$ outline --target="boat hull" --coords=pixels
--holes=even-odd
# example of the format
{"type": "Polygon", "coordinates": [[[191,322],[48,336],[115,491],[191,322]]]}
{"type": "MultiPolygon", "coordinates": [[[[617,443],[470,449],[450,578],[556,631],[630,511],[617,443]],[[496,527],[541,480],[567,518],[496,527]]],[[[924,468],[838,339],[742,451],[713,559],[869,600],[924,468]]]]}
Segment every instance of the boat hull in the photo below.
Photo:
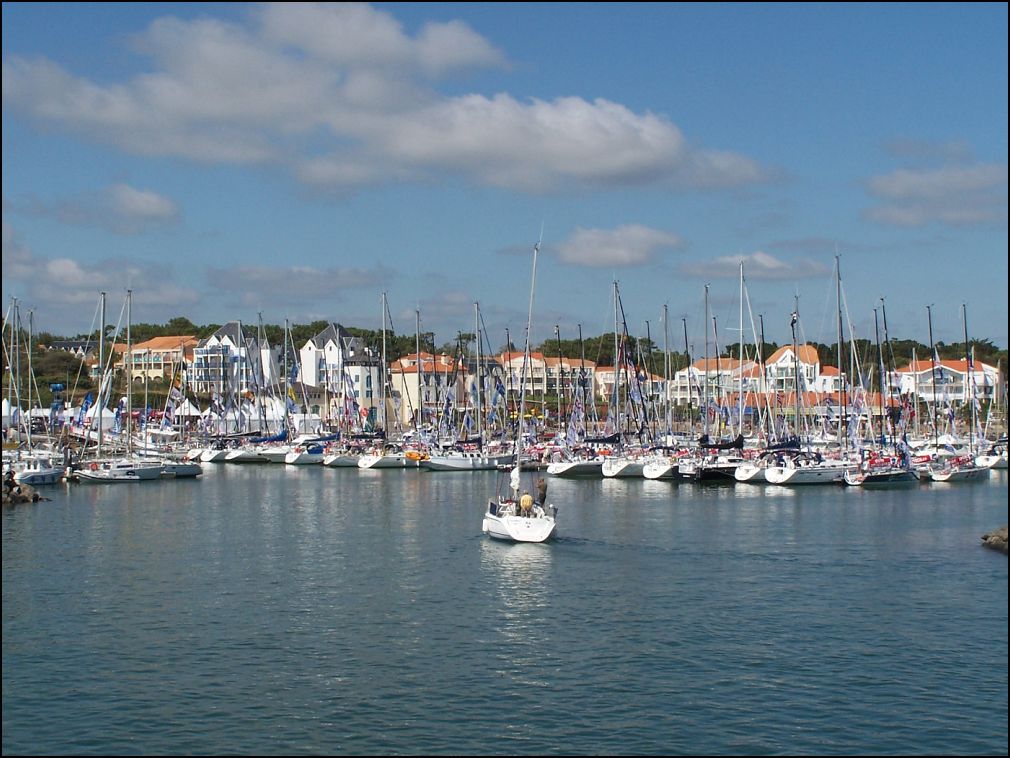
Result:
{"type": "MultiPolygon", "coordinates": [[[[482,527],[483,533],[494,539],[506,541],[540,543],[548,541],[555,536],[557,524],[554,516],[541,510],[533,516],[522,516],[499,512],[499,505],[494,501],[489,501],[487,511],[484,516],[482,527]]],[[[552,514],[554,510],[552,506],[550,510],[552,514]]]]}

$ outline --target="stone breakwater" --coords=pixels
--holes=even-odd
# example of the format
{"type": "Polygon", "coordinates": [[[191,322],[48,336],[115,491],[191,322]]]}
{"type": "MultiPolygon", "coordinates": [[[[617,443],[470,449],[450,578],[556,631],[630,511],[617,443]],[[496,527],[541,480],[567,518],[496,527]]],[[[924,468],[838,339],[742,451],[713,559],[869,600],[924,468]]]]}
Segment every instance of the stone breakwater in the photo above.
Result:
{"type": "Polygon", "coordinates": [[[30,485],[25,484],[23,485],[16,485],[12,488],[4,487],[2,501],[2,505],[14,505],[24,503],[36,502],[47,499],[38,494],[38,492],[30,485]]]}
{"type": "Polygon", "coordinates": [[[1004,526],[982,536],[982,542],[985,547],[1000,551],[1007,555],[1008,551],[1008,527],[1004,526]]]}

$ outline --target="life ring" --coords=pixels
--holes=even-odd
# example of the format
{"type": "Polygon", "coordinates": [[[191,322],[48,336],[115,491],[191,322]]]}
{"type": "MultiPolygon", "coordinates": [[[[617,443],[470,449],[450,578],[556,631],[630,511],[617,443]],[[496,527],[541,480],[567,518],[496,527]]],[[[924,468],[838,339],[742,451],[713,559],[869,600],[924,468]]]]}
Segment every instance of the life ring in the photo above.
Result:
{"type": "Polygon", "coordinates": [[[93,462],[91,463],[90,463],[89,467],[91,471],[97,471],[99,467],[97,463],[93,462]]]}

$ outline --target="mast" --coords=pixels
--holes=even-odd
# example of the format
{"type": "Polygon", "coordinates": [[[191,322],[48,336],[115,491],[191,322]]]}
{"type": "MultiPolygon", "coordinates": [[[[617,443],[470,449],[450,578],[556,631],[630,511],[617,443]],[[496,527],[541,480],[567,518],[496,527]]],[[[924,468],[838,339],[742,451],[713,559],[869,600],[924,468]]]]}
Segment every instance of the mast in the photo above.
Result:
{"type": "Polygon", "coordinates": [[[705,357],[704,364],[704,397],[700,403],[700,408],[702,409],[703,425],[703,434],[707,437],[709,433],[708,404],[710,403],[709,396],[709,337],[708,330],[709,308],[708,300],[709,286],[707,283],[704,288],[705,318],[705,338],[704,353],[705,357]]]}
{"type": "Polygon", "coordinates": [[[381,345],[381,359],[382,363],[379,370],[380,388],[380,403],[379,416],[381,420],[381,426],[383,433],[387,433],[386,416],[386,374],[387,370],[386,353],[386,315],[387,311],[386,292],[382,292],[382,322],[381,345]]]}
{"type": "Polygon", "coordinates": [[[672,416],[669,390],[671,361],[670,360],[669,341],[668,308],[667,304],[663,305],[664,341],[664,371],[663,392],[664,414],[666,425],[664,442],[669,443],[669,438],[672,434],[672,416]]]}
{"type": "MultiPolygon", "coordinates": [[[[845,421],[847,433],[849,424],[846,393],[846,378],[843,347],[843,333],[841,303],[841,289],[840,256],[836,255],[836,295],[837,317],[837,358],[840,375],[840,382],[841,418],[845,421]]],[[[843,434],[841,422],[838,427],[839,445],[843,450],[847,449],[848,434],[843,434]]]]}
{"type": "Polygon", "coordinates": [[[682,318],[684,334],[685,354],[687,362],[688,396],[688,417],[690,436],[693,441],[694,436],[693,399],[693,385],[691,373],[691,359],[687,328],[686,322],[686,318],[682,318]]]}
{"type": "MultiPolygon", "coordinates": [[[[894,360],[893,349],[890,343],[889,339],[886,315],[886,305],[883,297],[880,298],[881,304],[881,313],[883,325],[884,343],[888,349],[888,357],[887,366],[888,370],[887,381],[886,401],[889,405],[891,398],[891,388],[890,390],[891,376],[890,371],[894,370],[894,360]]],[[[892,442],[896,447],[897,443],[897,423],[892,424],[892,442]]],[[[913,364],[913,377],[914,375],[914,362],[913,364]]]]}
{"type": "Polygon", "coordinates": [[[475,413],[477,417],[477,434],[482,448],[484,448],[483,427],[482,390],[483,378],[481,374],[481,337],[479,311],[479,303],[475,300],[475,330],[476,352],[475,380],[476,386],[476,404],[475,413]]]}
{"type": "Polygon", "coordinates": [[[936,374],[939,362],[934,343],[933,338],[931,314],[931,306],[927,306],[928,328],[931,355],[930,359],[931,367],[931,381],[933,404],[933,424],[934,454],[938,454],[938,423],[937,406],[936,383],[936,374]]]}
{"type": "Polygon", "coordinates": [[[973,362],[969,346],[967,330],[966,315],[966,305],[962,303],[962,314],[963,332],[965,349],[966,371],[966,384],[964,396],[970,407],[969,416],[969,450],[974,460],[975,451],[974,430],[976,422],[974,399],[974,375],[973,362]]]}
{"type": "MultiPolygon", "coordinates": [[[[580,353],[580,366],[579,389],[580,394],[585,407],[591,401],[595,416],[595,393],[589,393],[589,397],[587,397],[586,386],[588,378],[585,369],[584,344],[581,323],[578,326],[580,353]]],[[[584,407],[582,420],[583,424],[583,439],[588,435],[588,424],[589,408],[584,407]]]]}
{"type": "Polygon", "coordinates": [[[739,434],[743,435],[744,407],[743,355],[744,328],[743,323],[744,295],[744,265],[742,260],[740,263],[740,304],[739,319],[738,362],[739,395],[738,400],[738,414],[739,434]]]}
{"type": "Polygon", "coordinates": [[[101,314],[100,318],[99,343],[99,386],[97,396],[98,434],[98,441],[96,454],[100,459],[103,440],[103,410],[104,400],[103,396],[104,374],[104,346],[106,294],[104,291],[100,293],[100,308],[101,314]]]}
{"type": "Polygon", "coordinates": [[[792,339],[794,370],[794,431],[798,442],[801,438],[800,429],[800,391],[798,349],[796,333],[796,326],[798,319],[798,296],[794,300],[795,309],[791,315],[790,324],[792,339]]]}
{"type": "Polygon", "coordinates": [[[563,393],[564,381],[563,359],[560,336],[560,328],[556,323],[555,328],[556,339],[558,344],[558,355],[559,359],[557,385],[557,402],[558,412],[556,425],[558,433],[560,433],[563,425],[563,393]]]}
{"type": "Polygon", "coordinates": [[[520,485],[520,471],[521,453],[523,445],[523,431],[522,426],[525,414],[525,390],[526,368],[530,359],[530,345],[536,276],[536,265],[540,244],[540,240],[533,248],[533,257],[532,272],[523,363],[523,372],[520,381],[520,396],[519,413],[517,421],[517,431],[515,437],[515,467],[510,478],[510,483],[516,497],[518,497],[520,485]]]}
{"type": "MultiPolygon", "coordinates": [[[[763,314],[759,314],[760,332],[758,350],[759,384],[759,396],[765,400],[766,407],[769,405],[766,388],[766,379],[764,357],[764,344],[765,338],[764,331],[763,314]]],[[[771,429],[765,429],[766,441],[766,445],[771,435],[771,429]]],[[[769,407],[769,417],[772,415],[769,407]]],[[[764,412],[762,409],[762,416],[764,412]]]]}
{"type": "Polygon", "coordinates": [[[880,445],[886,444],[885,390],[885,384],[886,380],[883,351],[880,339],[880,335],[878,326],[877,309],[873,308],[875,336],[878,354],[878,360],[880,376],[879,383],[879,390],[880,400],[879,404],[880,412],[880,426],[881,434],[880,445]]]}
{"type": "MultiPolygon", "coordinates": [[[[419,309],[415,309],[415,335],[416,365],[417,371],[416,371],[418,406],[418,417],[414,422],[415,430],[420,430],[423,426],[424,419],[423,410],[424,406],[423,385],[423,361],[421,357],[420,342],[420,322],[419,309]]],[[[433,360],[433,372],[434,370],[434,358],[433,360]]]]}
{"type": "Polygon", "coordinates": [[[26,437],[29,450],[32,450],[32,386],[34,382],[34,377],[32,365],[32,353],[33,321],[34,309],[29,309],[29,323],[27,337],[27,349],[26,354],[27,358],[28,380],[27,405],[27,435],[26,437]]]}
{"type": "MultiPolygon", "coordinates": [[[[132,340],[131,335],[132,313],[132,289],[127,289],[127,346],[126,353],[127,387],[126,395],[127,401],[127,411],[125,424],[122,425],[126,432],[127,448],[127,454],[131,453],[133,448],[132,441],[132,340]]],[[[174,387],[174,376],[172,386],[174,387]]]]}
{"type": "Polygon", "coordinates": [[[717,317],[714,313],[712,317],[713,335],[716,366],[716,393],[718,400],[716,407],[719,417],[716,426],[718,435],[721,439],[723,428],[723,419],[722,415],[723,399],[720,352],[717,327],[717,317]]]}

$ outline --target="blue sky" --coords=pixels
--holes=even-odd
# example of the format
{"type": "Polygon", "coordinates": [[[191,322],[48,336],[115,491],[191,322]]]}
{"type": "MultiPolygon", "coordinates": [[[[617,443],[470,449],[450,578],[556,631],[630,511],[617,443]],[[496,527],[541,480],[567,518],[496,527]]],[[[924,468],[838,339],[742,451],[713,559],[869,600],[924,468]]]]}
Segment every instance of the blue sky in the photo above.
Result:
{"type": "Polygon", "coordinates": [[[662,310],[668,306],[671,347],[681,348],[685,318],[694,350],[703,350],[705,284],[722,345],[739,339],[741,260],[747,285],[746,339],[761,313],[767,339],[785,342],[797,296],[804,339],[834,342],[836,254],[847,314],[856,336],[873,339],[874,310],[885,299],[890,336],[927,340],[927,305],[937,341],[959,342],[965,303],[970,334],[1007,346],[1007,4],[758,5],[724,4],[435,4],[327,5],[7,3],[3,4],[3,299],[33,310],[36,328],[74,334],[91,328],[100,291],[108,291],[111,320],[131,287],[134,322],[163,322],[179,314],[200,323],[332,320],[346,325],[379,328],[384,291],[397,334],[413,333],[415,309],[440,344],[471,328],[477,300],[495,348],[525,327],[532,247],[544,230],[537,274],[534,339],[613,330],[612,282],[618,282],[629,332],[663,342],[662,310]]]}

